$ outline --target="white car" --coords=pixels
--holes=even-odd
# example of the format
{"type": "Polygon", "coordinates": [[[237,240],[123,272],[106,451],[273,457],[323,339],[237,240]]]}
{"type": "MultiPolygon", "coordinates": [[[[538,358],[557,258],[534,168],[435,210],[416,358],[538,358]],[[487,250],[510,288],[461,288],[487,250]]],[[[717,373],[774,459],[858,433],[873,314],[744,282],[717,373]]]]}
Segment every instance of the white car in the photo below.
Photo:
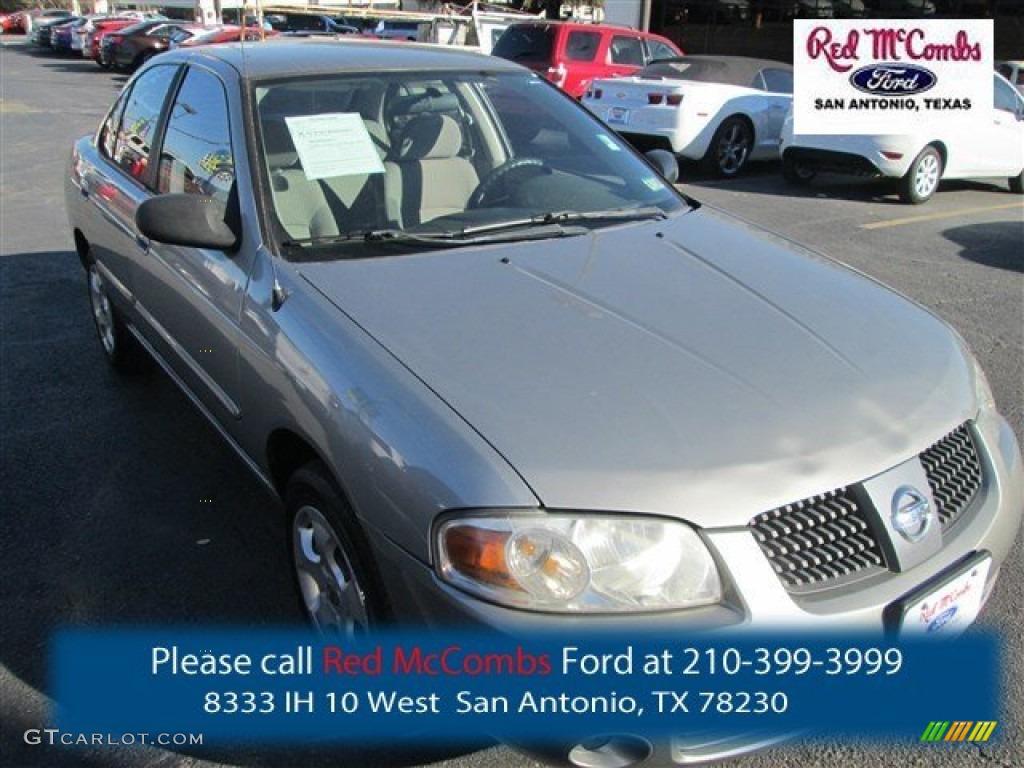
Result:
{"type": "Polygon", "coordinates": [[[900,179],[900,200],[913,204],[923,203],[932,197],[942,180],[989,177],[1007,178],[1011,192],[1024,193],[1024,97],[1001,75],[993,74],[994,100],[991,121],[983,121],[977,131],[969,131],[937,121],[923,121],[915,132],[907,134],[877,135],[827,135],[793,134],[792,114],[786,117],[781,144],[784,177],[793,184],[807,184],[820,171],[900,179]]]}
{"type": "Polygon", "coordinates": [[[629,141],[641,149],[662,148],[688,159],[703,160],[711,170],[722,176],[733,176],[741,172],[749,160],[778,159],[778,143],[783,121],[792,104],[792,66],[770,60],[725,56],[685,56],[653,62],[632,77],[594,80],[582,100],[583,104],[629,141]]]}

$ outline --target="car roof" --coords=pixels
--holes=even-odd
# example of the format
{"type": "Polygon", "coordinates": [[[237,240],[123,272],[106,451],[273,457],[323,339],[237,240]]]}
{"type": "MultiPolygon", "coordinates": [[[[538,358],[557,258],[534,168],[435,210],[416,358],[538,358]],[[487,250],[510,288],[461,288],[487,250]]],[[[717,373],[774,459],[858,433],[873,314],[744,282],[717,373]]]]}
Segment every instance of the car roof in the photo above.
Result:
{"type": "Polygon", "coordinates": [[[199,51],[174,51],[160,56],[161,62],[201,57],[211,64],[218,62],[232,69],[245,80],[257,80],[300,75],[332,73],[361,73],[377,71],[470,70],[483,71],[524,71],[521,67],[505,60],[462,49],[425,44],[384,42],[375,40],[319,38],[297,40],[273,38],[260,43],[230,43],[199,51]]]}
{"type": "Polygon", "coordinates": [[[587,30],[605,30],[615,32],[635,34],[646,37],[662,37],[654,33],[635,29],[629,26],[612,23],[602,23],[598,24],[581,21],[542,19],[518,21],[508,26],[513,27],[547,26],[587,30]]]}

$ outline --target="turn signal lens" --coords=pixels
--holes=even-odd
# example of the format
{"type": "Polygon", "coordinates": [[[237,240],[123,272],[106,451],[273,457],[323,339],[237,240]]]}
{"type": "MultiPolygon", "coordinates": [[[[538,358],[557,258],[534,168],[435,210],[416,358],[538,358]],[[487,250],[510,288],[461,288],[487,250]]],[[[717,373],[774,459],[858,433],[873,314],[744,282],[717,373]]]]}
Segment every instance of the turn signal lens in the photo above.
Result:
{"type": "Polygon", "coordinates": [[[457,571],[465,576],[484,583],[511,589],[521,588],[510,574],[505,556],[505,546],[509,538],[508,532],[492,530],[475,526],[461,525],[447,528],[444,533],[443,550],[447,555],[450,563],[456,564],[457,571]]]}

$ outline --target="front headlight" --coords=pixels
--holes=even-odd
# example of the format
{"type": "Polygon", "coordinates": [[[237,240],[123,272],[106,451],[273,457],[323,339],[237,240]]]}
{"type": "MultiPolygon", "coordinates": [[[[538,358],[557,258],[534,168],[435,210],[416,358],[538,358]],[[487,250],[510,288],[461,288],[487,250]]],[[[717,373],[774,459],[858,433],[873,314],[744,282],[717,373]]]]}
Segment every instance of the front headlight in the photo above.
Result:
{"type": "Polygon", "coordinates": [[[681,522],[638,516],[578,514],[524,515],[513,514],[458,518],[444,522],[436,531],[439,573],[444,580],[468,592],[500,604],[538,611],[580,613],[609,613],[639,611],[666,611],[712,604],[721,601],[722,591],[718,570],[705,544],[694,530],[681,522]]]}

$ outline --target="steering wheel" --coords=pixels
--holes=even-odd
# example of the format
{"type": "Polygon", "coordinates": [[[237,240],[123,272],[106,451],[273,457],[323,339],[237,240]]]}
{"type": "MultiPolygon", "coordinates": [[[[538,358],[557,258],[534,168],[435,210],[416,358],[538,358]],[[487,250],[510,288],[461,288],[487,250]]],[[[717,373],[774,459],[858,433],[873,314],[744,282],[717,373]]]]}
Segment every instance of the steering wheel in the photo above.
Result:
{"type": "Polygon", "coordinates": [[[467,204],[470,209],[483,207],[483,203],[491,193],[498,189],[500,184],[512,173],[519,169],[530,167],[535,168],[543,172],[549,172],[546,167],[544,161],[534,157],[522,156],[509,159],[486,174],[471,194],[467,204]]]}

